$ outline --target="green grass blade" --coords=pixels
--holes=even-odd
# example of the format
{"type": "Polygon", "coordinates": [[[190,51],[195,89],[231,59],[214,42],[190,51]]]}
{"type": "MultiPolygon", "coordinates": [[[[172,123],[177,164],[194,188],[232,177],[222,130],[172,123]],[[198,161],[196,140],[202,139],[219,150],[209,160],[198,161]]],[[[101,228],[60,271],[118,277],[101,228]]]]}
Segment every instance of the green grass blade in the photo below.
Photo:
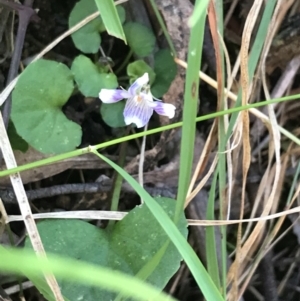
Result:
{"type": "MultiPolygon", "coordinates": [[[[208,272],[214,282],[216,286],[220,288],[220,276],[217,255],[217,250],[215,232],[215,227],[211,226],[207,226],[205,231],[206,235],[206,248],[207,268],[208,272]]],[[[213,180],[212,182],[208,200],[207,212],[206,217],[207,215],[207,220],[215,220],[215,194],[218,174],[217,169],[214,174],[213,180]]]]}
{"type": "Polygon", "coordinates": [[[95,0],[95,2],[99,11],[107,32],[111,35],[121,39],[126,43],[126,39],[124,31],[120,20],[114,3],[113,0],[95,0]]]}
{"type": "Polygon", "coordinates": [[[32,251],[11,249],[6,249],[0,246],[0,271],[11,272],[18,274],[26,273],[27,276],[41,276],[43,272],[48,274],[53,273],[58,277],[88,285],[91,285],[104,288],[116,292],[120,292],[125,296],[130,296],[139,300],[148,300],[150,299],[162,301],[175,301],[175,299],[161,292],[155,288],[133,277],[120,272],[110,270],[110,269],[97,266],[71,259],[58,256],[50,255],[46,258],[37,257],[32,251]]]}
{"type": "Polygon", "coordinates": [[[168,216],[158,203],[139,185],[137,181],[124,170],[107,158],[93,150],[94,153],[118,172],[122,175],[125,180],[130,184],[145,203],[153,214],[176,247],[182,256],[194,277],[197,283],[203,294],[208,301],[219,301],[224,300],[204,267],[197,256],[192,248],[181,234],[173,222],[168,216]]]}
{"type": "Polygon", "coordinates": [[[176,222],[184,206],[185,201],[188,188],[190,183],[194,151],[194,147],[196,127],[195,119],[197,114],[198,93],[199,85],[199,72],[201,63],[202,49],[206,16],[206,10],[209,0],[201,1],[198,0],[195,5],[202,8],[202,12],[198,20],[195,25],[191,30],[191,32],[188,49],[188,66],[186,72],[186,79],[184,99],[183,120],[181,144],[180,157],[179,179],[176,211],[174,217],[174,221],[176,222]]]}
{"type": "Polygon", "coordinates": [[[188,22],[188,23],[190,27],[194,27],[197,25],[198,21],[202,19],[204,17],[205,19],[207,4],[209,3],[206,1],[196,1],[195,6],[193,13],[188,22]]]}
{"type": "MultiPolygon", "coordinates": [[[[208,232],[212,232],[210,239],[212,245],[207,245],[208,250],[207,251],[208,256],[211,257],[211,268],[212,276],[217,280],[219,275],[221,275],[221,285],[224,298],[226,297],[226,287],[227,265],[227,235],[226,226],[220,226],[221,238],[221,250],[220,267],[218,267],[217,255],[215,251],[215,235],[214,229],[209,229],[208,232]],[[221,273],[217,275],[217,268],[219,268],[221,273]]],[[[226,148],[226,128],[225,124],[226,120],[225,116],[218,119],[218,145],[219,153],[218,164],[214,178],[219,177],[219,194],[220,212],[219,219],[225,219],[222,215],[224,211],[223,208],[226,201],[224,192],[226,188],[226,181],[227,177],[226,172],[226,153],[223,151],[219,151],[226,148]]],[[[223,13],[223,3],[221,0],[217,0],[214,5],[216,13],[218,31],[223,39],[223,30],[224,32],[223,22],[224,18],[223,13]]],[[[224,91],[225,76],[224,49],[221,47],[220,38],[219,43],[215,46],[220,48],[215,50],[220,53],[221,73],[222,78],[218,79],[222,84],[221,90],[224,91]]],[[[220,99],[218,99],[219,106],[219,110],[224,110],[225,106],[224,93],[218,93],[220,99]]],[[[210,192],[210,196],[215,194],[216,185],[212,185],[210,192]]],[[[211,202],[215,202],[215,200],[209,200],[210,207],[214,207],[211,202]]],[[[214,212],[211,208],[210,217],[214,216],[214,212]]]]}
{"type": "Polygon", "coordinates": [[[289,193],[287,199],[286,203],[286,207],[288,207],[290,204],[292,200],[293,196],[293,195],[296,191],[297,183],[299,182],[298,178],[299,180],[300,170],[300,161],[297,166],[296,171],[293,178],[292,185],[291,185],[289,193]]]}

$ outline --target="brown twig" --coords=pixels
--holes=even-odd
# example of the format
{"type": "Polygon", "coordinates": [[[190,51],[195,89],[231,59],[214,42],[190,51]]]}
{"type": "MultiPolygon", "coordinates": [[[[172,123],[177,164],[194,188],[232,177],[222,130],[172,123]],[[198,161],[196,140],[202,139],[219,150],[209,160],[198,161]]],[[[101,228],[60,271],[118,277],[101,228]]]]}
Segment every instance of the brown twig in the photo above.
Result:
{"type": "MultiPolygon", "coordinates": [[[[108,179],[108,180],[104,182],[94,183],[85,183],[57,185],[50,187],[46,188],[42,188],[34,190],[30,190],[26,191],[27,196],[30,201],[38,199],[46,198],[56,196],[68,194],[89,193],[109,192],[112,188],[112,180],[108,179]]],[[[174,198],[176,194],[176,190],[172,188],[155,188],[146,186],[145,189],[153,196],[160,196],[174,198]]],[[[4,190],[0,190],[0,197],[5,204],[17,204],[16,197],[12,189],[6,189],[4,190]]],[[[124,183],[122,186],[122,190],[129,193],[133,193],[134,191],[128,184],[124,183]]]]}

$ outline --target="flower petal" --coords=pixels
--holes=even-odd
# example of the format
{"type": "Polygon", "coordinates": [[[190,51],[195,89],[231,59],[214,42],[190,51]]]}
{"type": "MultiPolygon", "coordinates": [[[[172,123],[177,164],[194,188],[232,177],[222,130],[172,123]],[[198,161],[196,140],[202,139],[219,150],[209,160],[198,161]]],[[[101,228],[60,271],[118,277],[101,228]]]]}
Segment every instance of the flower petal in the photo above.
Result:
{"type": "Polygon", "coordinates": [[[174,117],[175,116],[175,112],[176,108],[175,106],[171,104],[165,103],[158,101],[148,104],[155,110],[157,114],[169,117],[170,119],[174,117]]]}
{"type": "Polygon", "coordinates": [[[125,108],[123,113],[124,115],[125,123],[128,125],[132,123],[136,124],[137,127],[140,128],[146,125],[149,121],[153,113],[153,109],[150,105],[149,107],[149,102],[148,102],[139,96],[129,98],[126,103],[125,108]]]}
{"type": "Polygon", "coordinates": [[[146,85],[149,81],[149,77],[148,73],[146,73],[141,77],[140,77],[129,87],[128,91],[131,96],[135,96],[140,88],[141,88],[146,85]]]}
{"type": "Polygon", "coordinates": [[[103,103],[112,103],[117,102],[125,98],[127,98],[129,97],[129,93],[125,90],[117,89],[101,89],[100,94],[99,92],[99,97],[103,103]]]}

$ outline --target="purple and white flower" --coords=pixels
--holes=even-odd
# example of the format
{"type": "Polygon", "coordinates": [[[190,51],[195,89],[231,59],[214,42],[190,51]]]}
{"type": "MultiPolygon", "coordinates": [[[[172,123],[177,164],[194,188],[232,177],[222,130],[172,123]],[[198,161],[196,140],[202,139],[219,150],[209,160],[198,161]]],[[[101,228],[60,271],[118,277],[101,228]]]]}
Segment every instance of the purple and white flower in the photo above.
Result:
{"type": "Polygon", "coordinates": [[[174,117],[176,107],[171,104],[164,103],[160,100],[154,101],[148,84],[149,80],[149,76],[147,72],[141,77],[139,78],[131,85],[127,91],[123,89],[100,89],[99,97],[103,103],[114,103],[119,101],[123,99],[127,99],[124,111],[123,113],[125,122],[128,125],[132,123],[136,124],[138,128],[145,126],[149,121],[154,111],[160,115],[166,116],[170,118],[170,119],[174,117]]]}

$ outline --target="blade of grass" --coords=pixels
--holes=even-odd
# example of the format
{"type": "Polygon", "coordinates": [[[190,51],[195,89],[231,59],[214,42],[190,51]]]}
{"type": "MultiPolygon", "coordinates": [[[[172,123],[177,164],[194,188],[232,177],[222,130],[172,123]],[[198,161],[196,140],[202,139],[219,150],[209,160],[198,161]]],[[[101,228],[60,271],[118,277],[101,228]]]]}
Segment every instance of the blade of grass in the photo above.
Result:
{"type": "Polygon", "coordinates": [[[61,279],[78,282],[85,284],[104,288],[112,291],[119,292],[126,296],[131,296],[140,300],[148,300],[150,299],[164,301],[175,301],[175,299],[161,292],[155,288],[133,277],[120,272],[82,262],[68,258],[54,255],[47,255],[48,258],[37,258],[33,251],[10,249],[6,249],[0,245],[0,270],[7,272],[12,272],[18,274],[22,274],[26,273],[27,276],[41,276],[43,272],[48,274],[53,273],[61,279]]]}
{"type": "MultiPolygon", "coordinates": [[[[215,227],[209,226],[206,229],[206,248],[207,268],[208,272],[214,282],[219,289],[220,287],[220,275],[217,254],[216,240],[215,233],[215,227]]],[[[218,175],[217,169],[214,174],[214,175],[209,194],[207,210],[206,216],[207,220],[215,220],[215,194],[218,175]]]]}
{"type": "Polygon", "coordinates": [[[195,5],[201,8],[201,13],[198,20],[195,24],[191,31],[188,49],[188,66],[186,72],[186,78],[184,98],[183,121],[182,131],[181,148],[178,188],[177,204],[174,219],[175,223],[176,223],[182,210],[183,210],[191,177],[196,127],[195,120],[197,113],[198,92],[199,86],[199,71],[201,63],[202,49],[206,16],[206,10],[209,0],[201,1],[197,0],[195,5]]]}
{"type": "Polygon", "coordinates": [[[203,16],[203,12],[206,12],[206,10],[208,3],[207,1],[198,1],[195,3],[195,7],[193,13],[188,22],[188,25],[191,27],[195,27],[199,21],[203,16]]]}
{"type": "Polygon", "coordinates": [[[289,193],[287,199],[286,203],[286,207],[288,207],[290,205],[293,195],[293,194],[296,190],[297,183],[299,182],[300,168],[300,161],[297,166],[296,171],[293,178],[292,185],[291,185],[289,193]]]}
{"type": "MultiPolygon", "coordinates": [[[[224,110],[226,107],[224,91],[225,76],[224,51],[220,42],[220,35],[223,40],[223,2],[219,0],[210,2],[209,13],[209,20],[216,56],[217,79],[218,85],[217,96],[218,94],[218,110],[224,110]]],[[[220,213],[219,218],[224,220],[224,204],[226,204],[226,194],[225,196],[227,175],[226,172],[226,152],[220,150],[226,149],[226,142],[225,137],[228,121],[228,117],[224,115],[218,119],[218,164],[215,177],[219,177],[219,197],[220,213]]],[[[226,226],[220,226],[221,238],[221,259],[220,257],[221,281],[222,293],[225,299],[226,293],[227,258],[227,237],[226,226]]],[[[218,266],[216,266],[216,254],[209,252],[208,254],[208,258],[212,257],[211,260],[213,265],[214,271],[213,271],[216,275],[218,266]]],[[[212,244],[211,248],[215,247],[215,237],[213,231],[210,243],[212,244]]],[[[216,186],[212,185],[210,191],[210,195],[215,193],[216,186]]],[[[216,277],[220,274],[214,276],[216,277]]],[[[212,216],[213,212],[211,212],[212,216]]]]}
{"type": "Polygon", "coordinates": [[[121,174],[126,181],[131,185],[136,192],[144,201],[147,206],[164,230],[176,247],[188,266],[196,281],[203,294],[208,301],[219,301],[224,300],[204,267],[197,256],[192,248],[185,239],[179,231],[172,220],[168,216],[158,203],[139,185],[137,181],[124,170],[107,158],[94,149],[91,151],[101,159],[107,163],[114,169],[121,174]]]}
{"type": "Polygon", "coordinates": [[[122,39],[126,44],[126,39],[120,19],[116,9],[115,4],[113,0],[95,0],[95,2],[97,6],[106,29],[109,34],[116,37],[122,39]]]}

